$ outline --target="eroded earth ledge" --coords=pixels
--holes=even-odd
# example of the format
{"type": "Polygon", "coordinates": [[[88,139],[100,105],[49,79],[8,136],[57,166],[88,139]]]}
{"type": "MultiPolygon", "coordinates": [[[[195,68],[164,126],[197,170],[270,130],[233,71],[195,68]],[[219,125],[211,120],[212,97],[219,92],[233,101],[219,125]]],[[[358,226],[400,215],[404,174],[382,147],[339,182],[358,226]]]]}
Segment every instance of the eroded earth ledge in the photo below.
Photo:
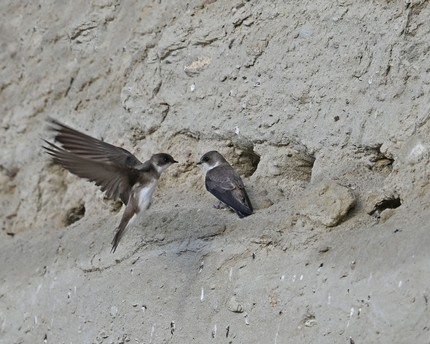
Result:
{"type": "Polygon", "coordinates": [[[430,249],[429,123],[430,61],[428,54],[430,3],[426,1],[227,1],[100,1],[92,2],[0,2],[0,102],[0,343],[426,343],[429,338],[430,249]],[[97,188],[50,163],[40,146],[48,134],[45,120],[49,116],[109,143],[124,147],[143,160],[163,150],[181,162],[162,176],[150,210],[129,231],[114,254],[110,254],[110,243],[121,215],[121,205],[105,199],[97,188]],[[213,209],[215,199],[205,191],[203,173],[194,165],[203,153],[216,149],[241,173],[256,212],[243,220],[226,209],[213,209]]]}

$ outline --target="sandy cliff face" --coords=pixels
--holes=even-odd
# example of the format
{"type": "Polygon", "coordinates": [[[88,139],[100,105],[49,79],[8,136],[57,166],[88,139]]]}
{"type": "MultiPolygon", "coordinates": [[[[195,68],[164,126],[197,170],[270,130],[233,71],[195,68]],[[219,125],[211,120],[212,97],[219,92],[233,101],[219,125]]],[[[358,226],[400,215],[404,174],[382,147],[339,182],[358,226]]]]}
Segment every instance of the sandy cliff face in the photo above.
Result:
{"type": "Polygon", "coordinates": [[[169,343],[427,343],[429,335],[430,252],[429,169],[430,63],[429,54],[430,8],[428,1],[205,1],[108,1],[30,4],[14,1],[1,3],[0,136],[2,151],[0,158],[0,342],[9,343],[169,343]],[[110,254],[110,242],[121,215],[117,205],[105,199],[96,187],[51,164],[41,149],[41,138],[48,138],[45,120],[48,116],[130,151],[143,160],[160,150],[171,154],[181,163],[163,174],[151,208],[126,235],[115,254],[110,254]],[[254,215],[241,220],[229,211],[213,209],[214,198],[204,190],[203,173],[193,165],[204,152],[217,149],[240,171],[256,210],[254,215]]]}

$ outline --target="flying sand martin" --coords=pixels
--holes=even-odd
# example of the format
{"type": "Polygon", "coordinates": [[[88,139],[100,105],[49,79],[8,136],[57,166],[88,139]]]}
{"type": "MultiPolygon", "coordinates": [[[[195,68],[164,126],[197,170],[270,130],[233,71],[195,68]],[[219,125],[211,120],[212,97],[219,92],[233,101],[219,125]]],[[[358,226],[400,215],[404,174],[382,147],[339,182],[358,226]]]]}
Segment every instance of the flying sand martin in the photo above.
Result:
{"type": "Polygon", "coordinates": [[[161,173],[171,165],[178,162],[167,153],[159,153],[154,155],[148,160],[143,163],[127,150],[102,141],[77,131],[53,119],[49,119],[50,129],[56,133],[55,140],[60,143],[61,147],[45,140],[46,146],[42,146],[52,158],[54,162],[58,163],[70,172],[80,177],[85,178],[99,186],[107,197],[115,200],[120,199],[126,206],[113,240],[111,252],[115,252],[121,238],[140,212],[149,208],[154,191],[161,173]]]}
{"type": "Polygon", "coordinates": [[[243,183],[239,175],[218,151],[210,151],[203,155],[197,164],[202,165],[206,172],[205,183],[206,189],[221,201],[235,211],[240,218],[248,216],[253,213],[253,209],[243,183]]]}

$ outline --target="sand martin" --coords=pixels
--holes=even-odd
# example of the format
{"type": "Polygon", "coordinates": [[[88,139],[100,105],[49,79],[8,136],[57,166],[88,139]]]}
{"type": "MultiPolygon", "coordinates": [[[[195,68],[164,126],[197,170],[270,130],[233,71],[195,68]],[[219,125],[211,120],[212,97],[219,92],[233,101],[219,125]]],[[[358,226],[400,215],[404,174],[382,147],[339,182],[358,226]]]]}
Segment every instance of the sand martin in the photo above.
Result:
{"type": "Polygon", "coordinates": [[[205,185],[207,190],[217,198],[235,211],[240,218],[248,216],[253,213],[253,209],[243,183],[239,175],[218,151],[210,151],[203,155],[197,164],[202,165],[206,172],[205,185]]]}
{"type": "Polygon", "coordinates": [[[53,159],[54,162],[58,163],[73,174],[93,182],[105,192],[107,197],[115,200],[120,199],[126,206],[112,243],[111,253],[115,251],[121,238],[139,213],[149,208],[152,196],[161,173],[174,163],[178,163],[169,154],[161,153],[153,155],[149,160],[143,163],[127,150],[110,144],[89,136],[73,129],[53,119],[49,119],[50,129],[56,133],[55,140],[60,143],[61,147],[45,140],[46,146],[43,147],[53,159]]]}

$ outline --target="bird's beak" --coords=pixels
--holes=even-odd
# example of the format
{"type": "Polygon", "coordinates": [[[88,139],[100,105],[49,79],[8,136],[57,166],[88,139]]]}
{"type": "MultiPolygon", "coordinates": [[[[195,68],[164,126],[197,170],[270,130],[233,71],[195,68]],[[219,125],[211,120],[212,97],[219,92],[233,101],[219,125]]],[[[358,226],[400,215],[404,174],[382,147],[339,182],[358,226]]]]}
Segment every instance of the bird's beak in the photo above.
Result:
{"type": "Polygon", "coordinates": [[[178,163],[178,161],[174,160],[173,159],[173,163],[178,163]]]}
{"type": "Polygon", "coordinates": [[[202,162],[200,161],[196,163],[197,166],[202,164],[202,162]]]}

